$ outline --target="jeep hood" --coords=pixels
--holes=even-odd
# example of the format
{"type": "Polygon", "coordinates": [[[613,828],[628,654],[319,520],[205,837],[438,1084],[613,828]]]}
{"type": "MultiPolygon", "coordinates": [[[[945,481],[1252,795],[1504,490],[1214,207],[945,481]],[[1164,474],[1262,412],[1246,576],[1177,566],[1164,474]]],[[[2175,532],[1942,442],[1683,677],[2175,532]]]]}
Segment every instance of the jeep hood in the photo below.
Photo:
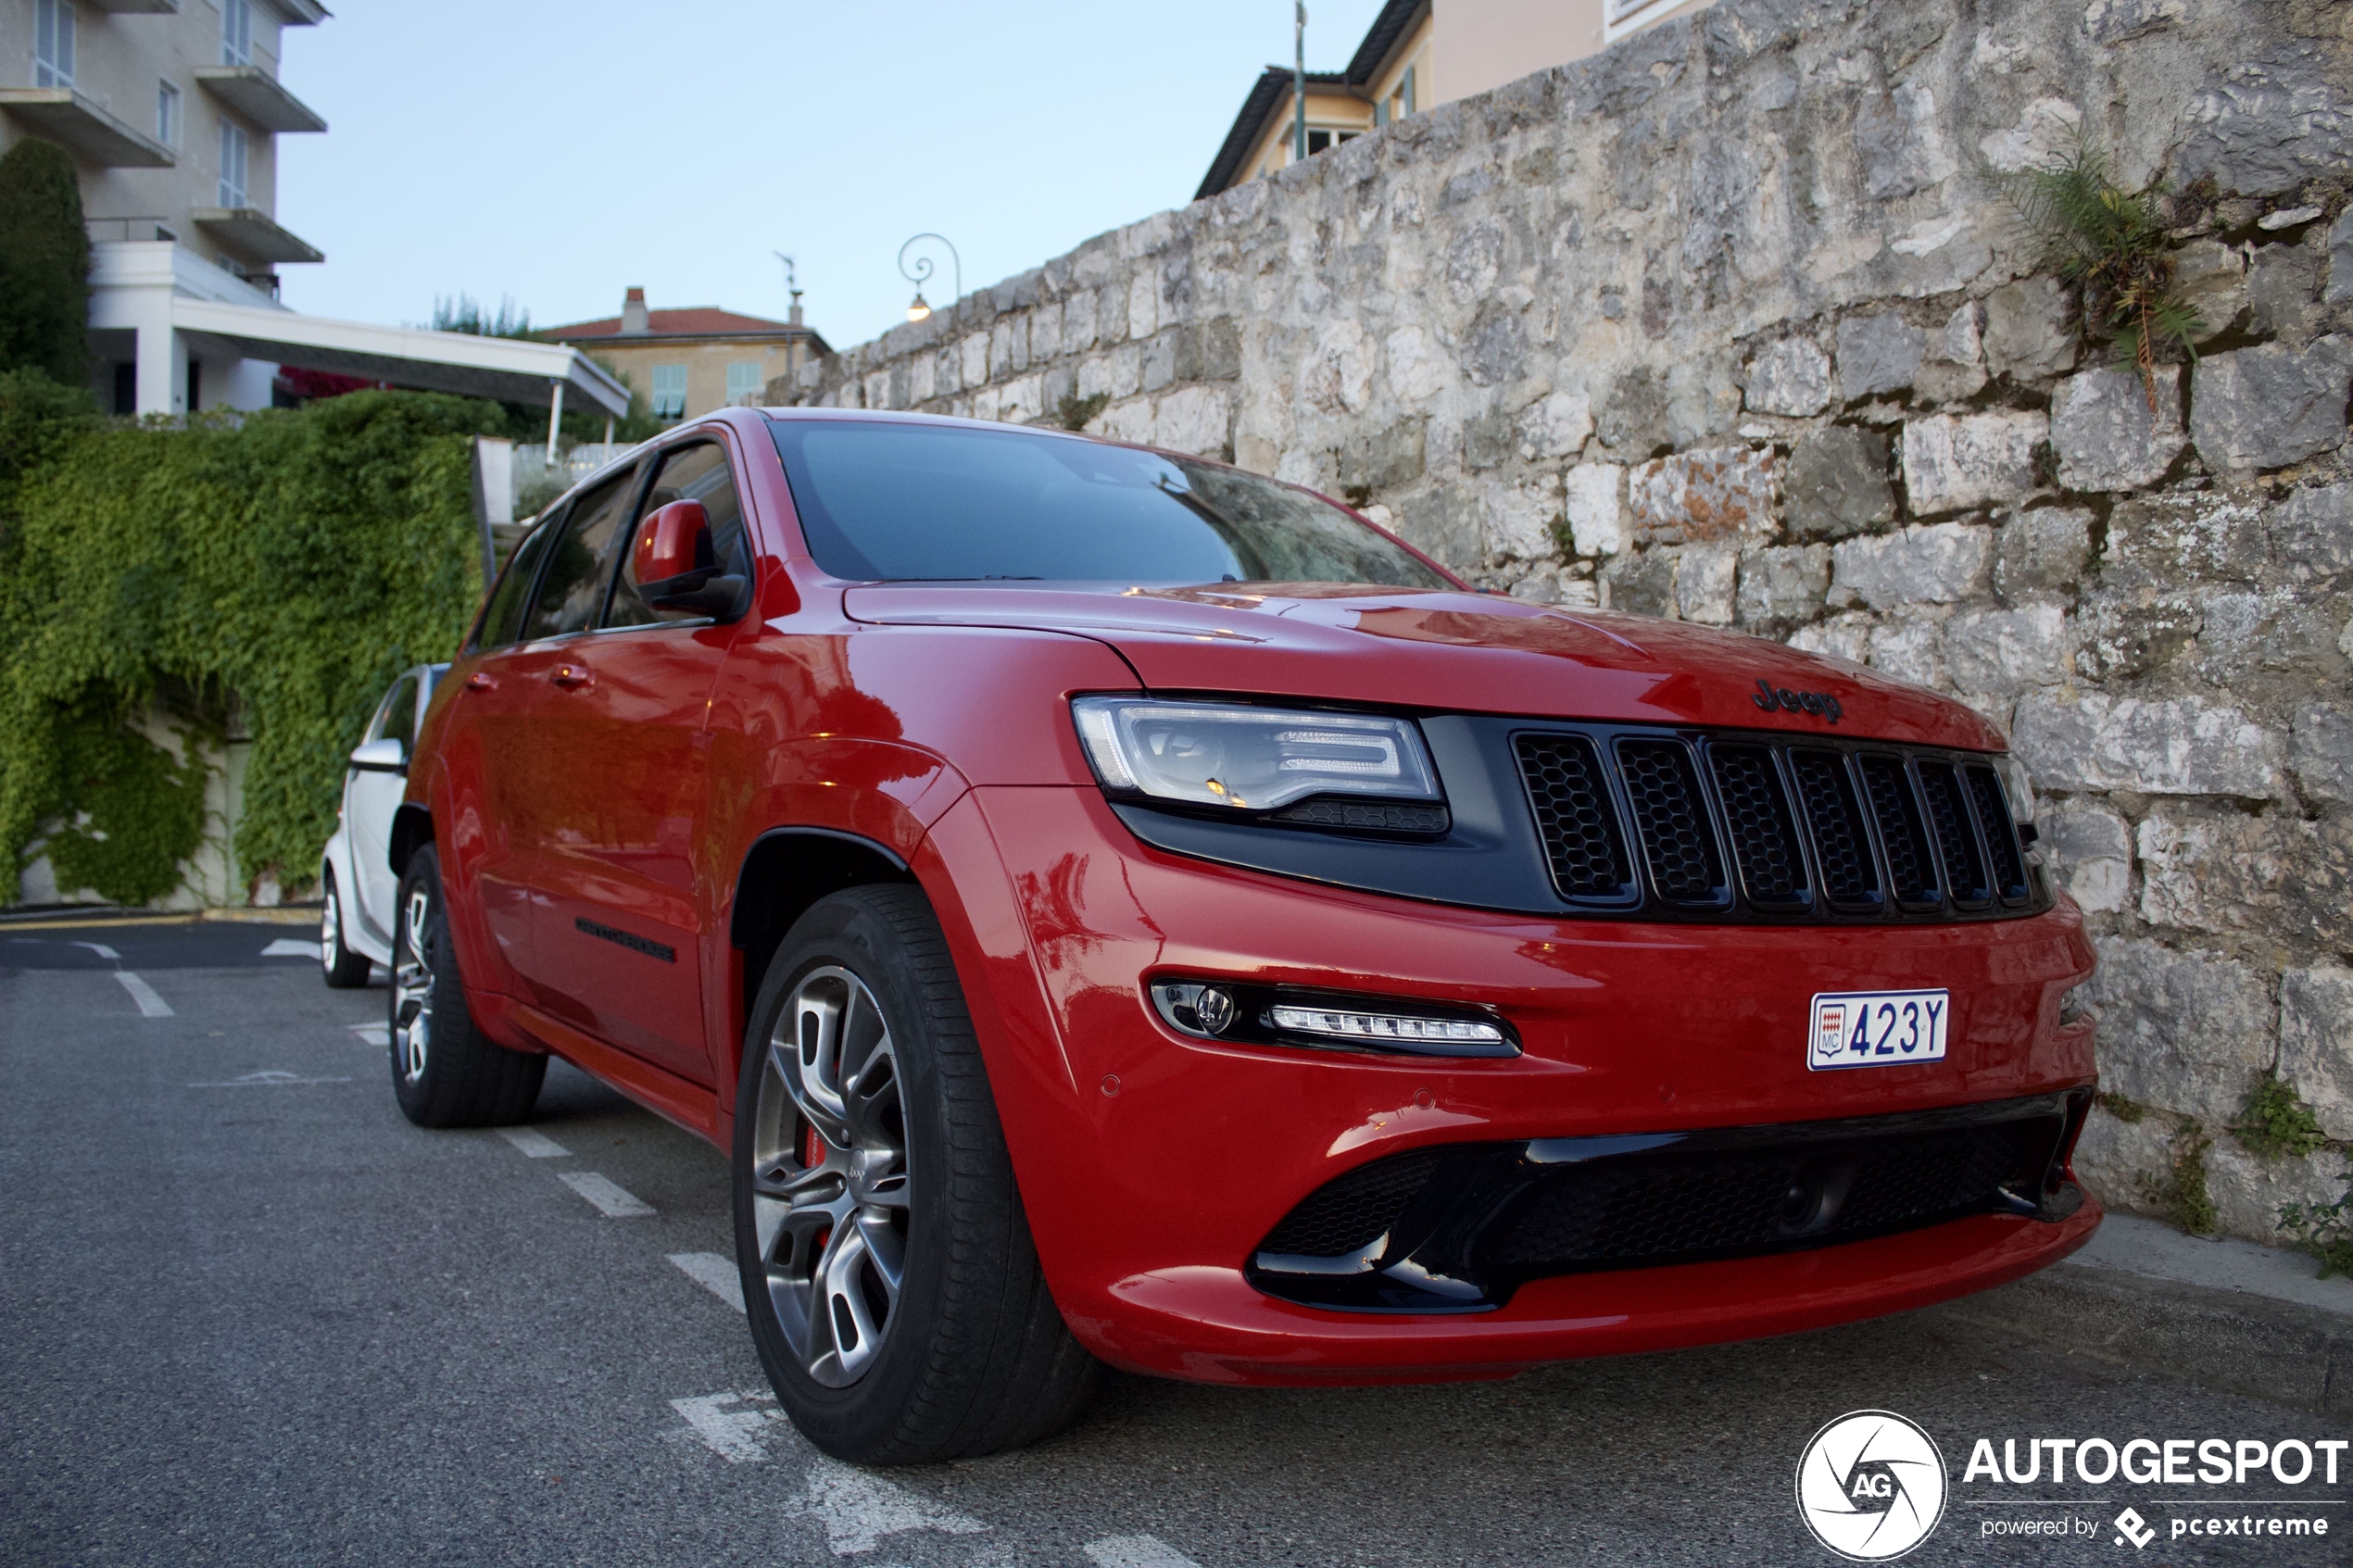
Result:
{"type": "Polygon", "coordinates": [[[1323,584],[1241,584],[1123,589],[1090,583],[862,584],[845,591],[845,613],[867,624],[1018,628],[1079,634],[1112,646],[1153,692],[1231,693],[1447,711],[1817,732],[1987,750],[2006,747],[2000,731],[1966,706],[1848,662],[1734,633],[1645,617],[1547,606],[1466,592],[1323,584]],[[1760,707],[1758,685],[1835,697],[1839,719],[1760,707]]]}

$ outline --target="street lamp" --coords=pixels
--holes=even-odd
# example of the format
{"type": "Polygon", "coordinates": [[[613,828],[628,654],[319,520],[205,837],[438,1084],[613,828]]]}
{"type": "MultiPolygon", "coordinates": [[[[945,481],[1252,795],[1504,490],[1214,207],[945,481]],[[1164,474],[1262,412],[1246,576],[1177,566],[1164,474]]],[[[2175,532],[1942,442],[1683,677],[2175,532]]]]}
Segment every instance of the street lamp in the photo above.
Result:
{"type": "Polygon", "coordinates": [[[925,299],[921,286],[933,276],[936,265],[930,257],[918,255],[911,269],[908,253],[923,241],[935,241],[947,249],[950,257],[957,300],[962,298],[961,275],[961,258],[952,244],[937,233],[925,232],[912,237],[903,245],[899,255],[899,263],[902,275],[917,284],[917,291],[907,311],[909,322],[920,322],[932,315],[932,307],[925,299]]]}

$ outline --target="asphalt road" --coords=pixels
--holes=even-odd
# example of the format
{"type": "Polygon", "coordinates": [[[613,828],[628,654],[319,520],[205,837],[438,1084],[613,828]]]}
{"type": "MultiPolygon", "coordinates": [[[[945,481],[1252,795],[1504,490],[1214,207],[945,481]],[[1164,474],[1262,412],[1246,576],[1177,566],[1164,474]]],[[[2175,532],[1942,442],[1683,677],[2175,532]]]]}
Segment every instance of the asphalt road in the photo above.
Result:
{"type": "Polygon", "coordinates": [[[559,1063],[527,1136],[417,1131],[395,1109],[382,1041],[384,991],[328,992],[312,960],[263,952],[308,931],[243,925],[0,928],[0,1562],[15,1564],[931,1564],[1130,1568],[1278,1564],[1831,1563],[1799,1521],[1793,1475],[1807,1438],[1833,1417],[1869,1407],[1905,1413],[1936,1437],[1953,1483],[1944,1521],[1906,1562],[2339,1563],[2353,1560],[2353,1452],[2334,1485],[2002,1486],[1961,1478],[1975,1438],[2344,1438],[2345,1424],[2000,1342],[1922,1313],[1779,1341],[1547,1369],[1506,1383],[1315,1392],[1220,1390],[1120,1377],[1075,1431],[1026,1452],[918,1471],[863,1473],[821,1459],[774,1413],[738,1310],[724,1298],[730,1239],[719,1155],[559,1063]],[[2172,1519],[2222,1515],[2327,1519],[2327,1538],[2171,1538],[2172,1519]],[[1987,1535],[1992,1522],[2070,1518],[2090,1532],[2067,1539],[1987,1535]],[[2110,1521],[2129,1503],[2158,1531],[2144,1550],[2120,1542],[2110,1521]]]}

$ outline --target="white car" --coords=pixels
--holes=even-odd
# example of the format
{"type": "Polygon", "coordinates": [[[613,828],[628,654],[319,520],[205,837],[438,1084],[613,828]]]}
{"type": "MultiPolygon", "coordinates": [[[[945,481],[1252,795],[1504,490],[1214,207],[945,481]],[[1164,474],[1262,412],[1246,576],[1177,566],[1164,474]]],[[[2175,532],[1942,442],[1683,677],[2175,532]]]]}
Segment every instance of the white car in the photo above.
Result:
{"type": "Polygon", "coordinates": [[[450,666],[440,663],[411,667],[396,680],[372,715],[361,744],[352,752],[345,778],[337,828],[322,852],[320,879],[322,899],[321,950],[326,985],[337,988],[359,987],[368,982],[372,963],[391,964],[397,882],[389,864],[390,830],[406,791],[407,770],[416,734],[437,683],[450,666]]]}

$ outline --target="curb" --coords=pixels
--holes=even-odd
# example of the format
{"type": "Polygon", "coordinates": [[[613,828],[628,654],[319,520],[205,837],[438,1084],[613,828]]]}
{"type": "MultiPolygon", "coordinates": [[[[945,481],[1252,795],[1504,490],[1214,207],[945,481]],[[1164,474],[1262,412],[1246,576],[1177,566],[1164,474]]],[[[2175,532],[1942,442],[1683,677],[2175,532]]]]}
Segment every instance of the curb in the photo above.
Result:
{"type": "Polygon", "coordinates": [[[2322,1413],[2353,1413],[2353,1316],[2269,1298],[2136,1274],[2114,1269],[2063,1262],[2032,1276],[1979,1295],[1926,1310],[1970,1328],[2024,1339],[2128,1371],[2158,1374],[2322,1413]]]}

